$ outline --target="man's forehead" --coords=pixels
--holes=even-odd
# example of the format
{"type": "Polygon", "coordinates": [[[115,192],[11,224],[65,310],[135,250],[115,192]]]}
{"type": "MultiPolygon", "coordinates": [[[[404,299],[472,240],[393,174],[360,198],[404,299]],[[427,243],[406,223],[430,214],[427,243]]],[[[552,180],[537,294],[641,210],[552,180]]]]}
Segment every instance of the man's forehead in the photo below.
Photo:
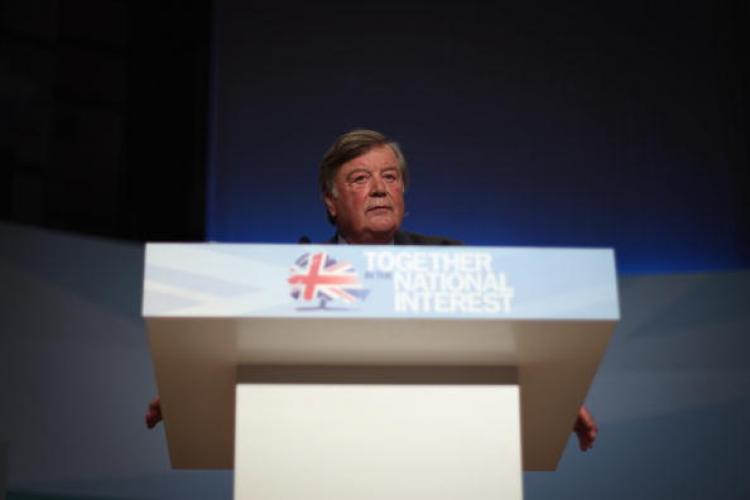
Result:
{"type": "Polygon", "coordinates": [[[379,146],[368,151],[352,159],[345,163],[340,167],[339,172],[349,172],[356,169],[361,169],[370,170],[374,169],[381,170],[394,168],[398,168],[398,161],[392,149],[388,146],[379,146]]]}

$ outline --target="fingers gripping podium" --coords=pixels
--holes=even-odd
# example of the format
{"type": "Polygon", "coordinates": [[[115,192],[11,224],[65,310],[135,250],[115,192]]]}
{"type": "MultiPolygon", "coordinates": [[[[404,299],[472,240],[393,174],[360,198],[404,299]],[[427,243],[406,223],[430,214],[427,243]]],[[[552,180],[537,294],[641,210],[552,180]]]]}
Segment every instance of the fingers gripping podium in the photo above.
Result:
{"type": "Polygon", "coordinates": [[[188,244],[148,244],[147,249],[143,307],[161,400],[171,461],[174,468],[235,468],[235,499],[347,498],[472,499],[522,498],[521,470],[555,470],[571,428],[619,316],[613,251],[609,250],[464,247],[188,244]]]}

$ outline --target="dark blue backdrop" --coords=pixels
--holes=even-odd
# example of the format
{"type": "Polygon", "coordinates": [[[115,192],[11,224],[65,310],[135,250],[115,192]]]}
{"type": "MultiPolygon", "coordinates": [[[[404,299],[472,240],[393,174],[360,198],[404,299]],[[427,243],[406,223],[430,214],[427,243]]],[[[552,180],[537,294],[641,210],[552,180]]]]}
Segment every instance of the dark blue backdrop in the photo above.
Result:
{"type": "Polygon", "coordinates": [[[213,138],[208,199],[208,239],[220,241],[294,242],[302,234],[320,242],[332,234],[316,189],[316,164],[335,137],[355,126],[381,130],[400,141],[413,172],[404,227],[418,232],[440,234],[478,245],[614,246],[622,272],[664,272],[749,267],[747,216],[744,209],[747,161],[745,63],[737,48],[739,20],[734,19],[731,4],[691,3],[670,7],[651,2],[622,2],[602,8],[598,3],[516,2],[488,5],[477,2],[277,3],[218,0],[215,23],[213,138]]]}

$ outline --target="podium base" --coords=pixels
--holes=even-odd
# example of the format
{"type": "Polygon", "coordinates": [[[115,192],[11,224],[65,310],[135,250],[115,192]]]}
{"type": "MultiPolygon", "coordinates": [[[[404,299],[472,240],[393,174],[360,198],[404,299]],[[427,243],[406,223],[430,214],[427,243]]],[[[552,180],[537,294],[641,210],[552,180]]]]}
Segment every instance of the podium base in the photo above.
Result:
{"type": "Polygon", "coordinates": [[[235,480],[234,489],[236,500],[386,500],[456,500],[522,499],[521,448],[518,386],[487,384],[351,384],[241,383],[236,388],[235,480]]]}

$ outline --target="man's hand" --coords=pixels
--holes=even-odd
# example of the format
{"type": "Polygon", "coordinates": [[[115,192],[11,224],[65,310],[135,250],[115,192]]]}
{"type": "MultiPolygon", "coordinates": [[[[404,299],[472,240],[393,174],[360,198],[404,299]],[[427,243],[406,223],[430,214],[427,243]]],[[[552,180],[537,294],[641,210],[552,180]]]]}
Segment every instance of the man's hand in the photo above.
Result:
{"type": "Polygon", "coordinates": [[[585,406],[581,406],[578,413],[577,419],[574,426],[574,431],[577,435],[581,451],[586,451],[592,448],[593,444],[597,437],[598,431],[598,427],[593,417],[585,406]]]}
{"type": "Polygon", "coordinates": [[[149,403],[148,409],[145,415],[145,421],[147,428],[151,429],[155,427],[162,419],[162,415],[160,401],[160,397],[158,396],[149,403]]]}

